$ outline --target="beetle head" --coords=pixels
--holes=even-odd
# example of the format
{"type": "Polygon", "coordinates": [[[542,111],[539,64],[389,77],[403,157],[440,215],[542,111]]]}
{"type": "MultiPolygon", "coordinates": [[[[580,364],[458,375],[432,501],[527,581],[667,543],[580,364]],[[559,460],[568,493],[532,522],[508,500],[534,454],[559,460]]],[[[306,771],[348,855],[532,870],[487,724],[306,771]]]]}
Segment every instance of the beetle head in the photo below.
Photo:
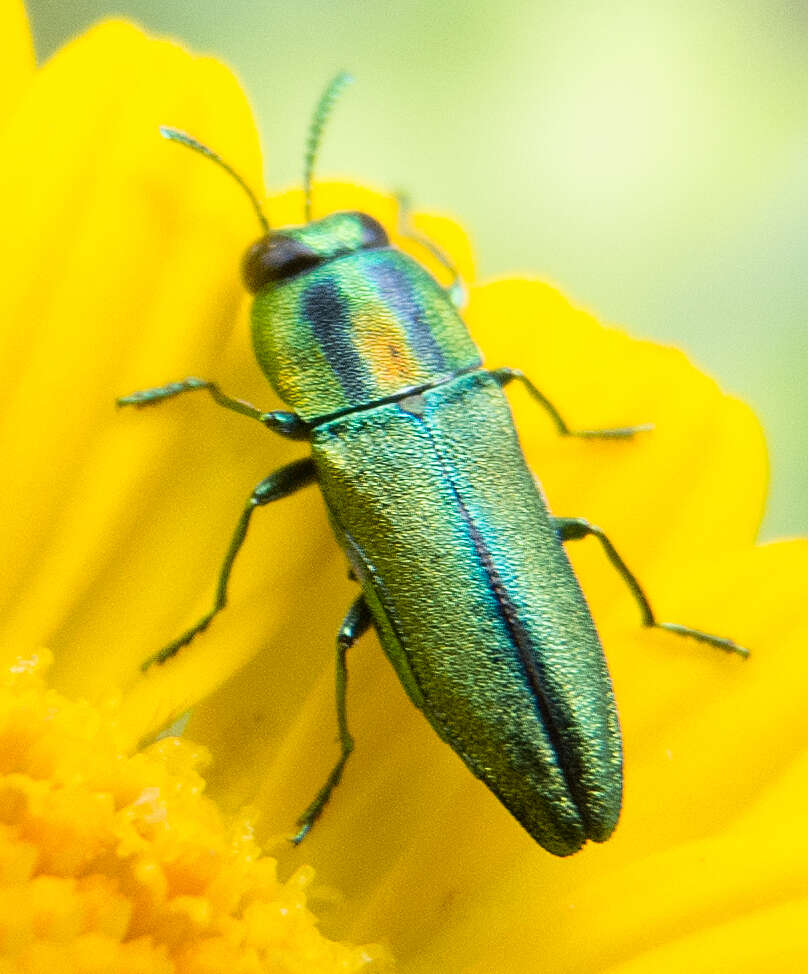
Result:
{"type": "Polygon", "coordinates": [[[285,281],[340,257],[346,256],[360,250],[384,248],[390,243],[384,228],[373,217],[360,212],[339,212],[296,228],[267,233],[248,249],[242,261],[242,274],[245,285],[251,293],[256,294],[266,285],[285,281]]]}

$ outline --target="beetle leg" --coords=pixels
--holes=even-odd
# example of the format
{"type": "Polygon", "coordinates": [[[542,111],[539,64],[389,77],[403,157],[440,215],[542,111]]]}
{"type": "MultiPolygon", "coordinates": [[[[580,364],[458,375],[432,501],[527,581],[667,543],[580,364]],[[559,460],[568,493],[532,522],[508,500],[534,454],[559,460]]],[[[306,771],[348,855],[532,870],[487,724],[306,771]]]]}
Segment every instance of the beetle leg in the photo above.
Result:
{"type": "Polygon", "coordinates": [[[427,237],[415,231],[409,223],[410,201],[409,196],[406,192],[399,190],[395,195],[398,205],[398,231],[400,235],[413,241],[426,250],[440,263],[447,269],[452,276],[451,283],[442,287],[448,299],[456,308],[462,307],[467,297],[466,289],[459,272],[457,268],[446,254],[427,237]]]}
{"type": "Polygon", "coordinates": [[[626,583],[640,608],[642,615],[642,624],[647,627],[655,627],[698,640],[725,651],[736,653],[744,657],[750,656],[748,650],[729,639],[712,635],[674,623],[657,622],[647,597],[637,579],[627,566],[605,533],[599,528],[580,518],[563,518],[553,517],[552,521],[562,542],[582,539],[588,536],[594,536],[601,544],[608,559],[626,583]]]}
{"type": "Polygon", "coordinates": [[[139,408],[158,403],[186,392],[205,388],[220,406],[257,420],[279,434],[292,439],[303,439],[308,437],[309,426],[293,412],[281,411],[263,412],[248,402],[225,395],[215,383],[190,376],[185,380],[158,387],[138,391],[127,396],[119,398],[116,402],[118,406],[132,405],[139,408]]]}
{"type": "Polygon", "coordinates": [[[317,478],[311,458],[307,457],[284,466],[271,474],[259,483],[252,493],[237,524],[221,568],[213,608],[200,621],[143,663],[140,669],[144,670],[154,664],[162,664],[172,657],[199,633],[206,629],[216,614],[224,608],[227,602],[227,588],[234,561],[244,541],[253,511],[258,507],[280,499],[313,482],[317,478]]]}
{"type": "Polygon", "coordinates": [[[354,747],[354,742],[347,725],[346,700],[347,676],[346,654],[358,638],[365,633],[371,624],[372,617],[362,594],[353,603],[345,617],[337,637],[336,676],[336,702],[341,754],[325,783],[309,806],[296,822],[301,827],[291,841],[296,845],[302,841],[322,812],[330,797],[333,790],[341,779],[345,764],[354,747]]]}
{"type": "Polygon", "coordinates": [[[507,367],[503,367],[488,372],[502,388],[514,380],[522,382],[531,396],[550,416],[560,435],[586,438],[627,439],[638,433],[646,432],[654,428],[651,424],[645,424],[629,427],[612,428],[589,430],[571,430],[556,408],[532,382],[520,370],[507,367]]]}

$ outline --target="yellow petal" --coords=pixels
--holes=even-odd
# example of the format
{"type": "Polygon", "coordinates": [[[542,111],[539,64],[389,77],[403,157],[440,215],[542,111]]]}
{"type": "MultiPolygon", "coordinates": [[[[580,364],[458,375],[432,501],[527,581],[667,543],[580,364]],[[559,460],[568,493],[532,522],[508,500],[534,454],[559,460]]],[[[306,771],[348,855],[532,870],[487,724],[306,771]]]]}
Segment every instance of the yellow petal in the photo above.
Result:
{"type": "Polygon", "coordinates": [[[20,97],[27,89],[34,73],[34,49],[25,8],[21,0],[5,0],[0,6],[0,35],[3,39],[3,56],[0,60],[0,127],[4,124],[20,97]]]}
{"type": "Polygon", "coordinates": [[[240,423],[232,440],[220,436],[221,448],[206,449],[220,416],[211,408],[212,427],[200,431],[195,402],[143,416],[115,412],[114,398],[136,388],[200,372],[226,379],[249,360],[246,340],[231,361],[225,352],[243,299],[237,266],[244,243],[256,233],[254,217],[239,188],[218,170],[159,138],[158,124],[175,123],[215,145],[257,186],[260,156],[248,107],[234,77],[216,61],[191,57],[174,45],[150,40],[130,25],[111,23],[95,29],[60,52],[36,75],[25,109],[4,133],[4,299],[0,436],[13,477],[6,496],[6,528],[0,541],[4,561],[17,569],[1,581],[6,645],[33,645],[51,638],[58,657],[56,680],[90,694],[129,676],[167,631],[171,632],[201,595],[187,568],[198,559],[211,579],[231,517],[215,521],[216,498],[229,493],[236,506],[251,484],[227,481],[233,456],[244,450],[240,423]],[[187,546],[161,530],[173,522],[187,546]]]}
{"type": "MultiPolygon", "coordinates": [[[[541,282],[505,280],[474,290],[467,317],[491,364],[520,367],[552,401],[573,429],[653,424],[653,431],[625,442],[559,439],[548,419],[516,384],[510,396],[519,422],[521,438],[557,514],[586,516],[600,522],[621,522],[621,549],[641,541],[645,561],[661,562],[664,576],[673,560],[712,553],[720,547],[746,545],[755,539],[765,499],[767,468],[765,445],[759,424],[747,406],[721,393],[714,381],[692,367],[680,350],[634,339],[623,332],[603,327],[593,316],[572,306],[558,291],[541,282]]],[[[653,564],[637,564],[645,579],[653,564]]]]}

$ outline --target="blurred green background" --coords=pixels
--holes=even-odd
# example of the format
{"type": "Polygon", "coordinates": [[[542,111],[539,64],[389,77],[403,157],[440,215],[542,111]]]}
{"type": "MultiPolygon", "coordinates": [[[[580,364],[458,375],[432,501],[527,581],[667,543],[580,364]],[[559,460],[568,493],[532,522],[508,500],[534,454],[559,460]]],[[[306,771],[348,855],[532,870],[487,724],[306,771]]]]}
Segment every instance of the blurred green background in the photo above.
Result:
{"type": "Polygon", "coordinates": [[[525,270],[559,284],[575,301],[633,333],[680,345],[728,390],[751,402],[767,429],[772,459],[772,491],[764,538],[808,533],[808,375],[808,285],[808,4],[768,0],[610,0],[498,0],[395,0],[299,0],[295,2],[190,0],[27,0],[40,60],[99,17],[122,15],[230,63],[249,91],[262,130],[270,185],[277,188],[300,179],[303,140],[312,107],[324,83],[339,68],[349,68],[360,82],[341,103],[321,154],[320,174],[348,175],[385,188],[406,188],[418,206],[447,212],[459,218],[475,239],[481,277],[525,270]]]}

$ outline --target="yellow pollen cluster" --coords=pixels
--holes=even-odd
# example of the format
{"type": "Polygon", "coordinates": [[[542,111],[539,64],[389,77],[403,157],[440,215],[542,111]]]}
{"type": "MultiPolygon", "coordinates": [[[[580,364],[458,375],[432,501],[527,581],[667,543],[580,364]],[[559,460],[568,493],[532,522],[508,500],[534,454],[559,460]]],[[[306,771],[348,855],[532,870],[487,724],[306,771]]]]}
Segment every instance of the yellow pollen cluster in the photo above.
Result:
{"type": "Polygon", "coordinates": [[[204,749],[177,738],[164,739],[133,755],[124,754],[117,739],[114,703],[101,708],[67,699],[43,684],[50,654],[42,653],[0,673],[0,972],[107,974],[310,974],[369,970],[382,951],[330,942],[320,934],[305,899],[313,870],[303,866],[285,883],[278,882],[274,860],[260,854],[246,819],[228,822],[203,792],[204,781],[198,770],[206,757],[204,749]]]}

